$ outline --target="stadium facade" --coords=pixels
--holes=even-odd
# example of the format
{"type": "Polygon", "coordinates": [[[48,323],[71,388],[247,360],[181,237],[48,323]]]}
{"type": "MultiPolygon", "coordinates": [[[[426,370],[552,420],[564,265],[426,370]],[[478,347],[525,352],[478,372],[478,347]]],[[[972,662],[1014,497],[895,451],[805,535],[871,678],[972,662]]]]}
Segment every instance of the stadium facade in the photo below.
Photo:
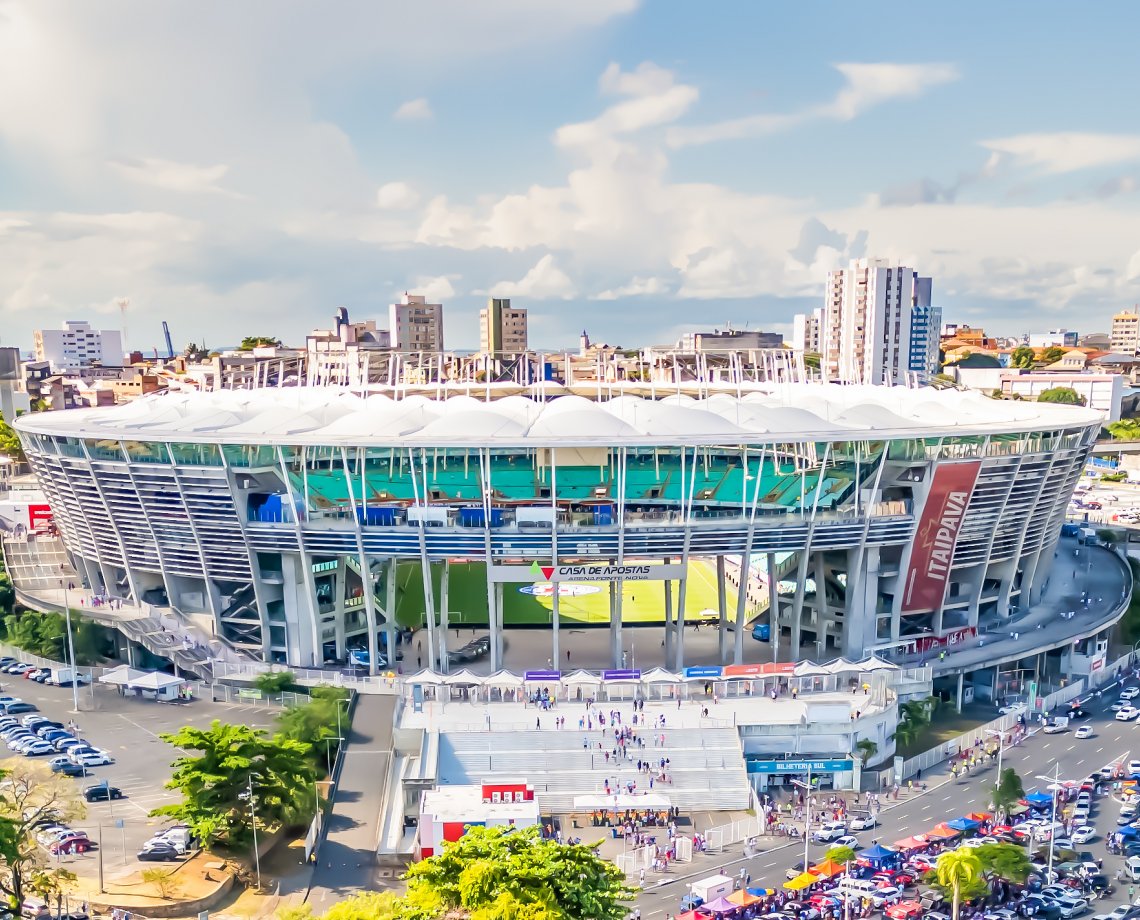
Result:
{"type": "MultiPolygon", "coordinates": [[[[427,659],[447,671],[447,611],[462,610],[465,598],[448,596],[448,569],[455,560],[483,563],[493,667],[503,663],[503,587],[526,582],[592,582],[609,586],[612,667],[622,667],[622,581],[646,579],[660,596],[667,662],[683,668],[688,561],[714,558],[721,573],[747,559],[732,598],[720,577],[720,605],[774,619],[773,651],[777,660],[794,659],[802,643],[857,659],[872,650],[945,645],[1036,601],[1047,578],[1065,510],[1102,420],[1099,414],[1074,407],[995,400],[956,391],[806,384],[671,387],[537,384],[385,389],[381,392],[311,387],[162,395],[111,408],[25,415],[15,424],[80,577],[92,590],[174,608],[259,658],[303,667],[343,659],[350,648],[365,648],[374,668],[395,642],[398,571],[417,570],[429,625],[427,659]]],[[[552,658],[559,661],[559,589],[551,591],[552,658]]],[[[744,629],[736,628],[728,658],[745,660],[744,629]]]]}

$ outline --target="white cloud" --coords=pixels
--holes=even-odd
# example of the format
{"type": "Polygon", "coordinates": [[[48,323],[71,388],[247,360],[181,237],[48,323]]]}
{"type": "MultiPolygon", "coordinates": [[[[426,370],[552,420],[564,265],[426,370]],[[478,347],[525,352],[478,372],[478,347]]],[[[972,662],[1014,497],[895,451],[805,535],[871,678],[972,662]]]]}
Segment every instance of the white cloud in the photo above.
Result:
{"type": "Polygon", "coordinates": [[[996,153],[1011,158],[1015,164],[1047,174],[1060,174],[1140,160],[1140,135],[1103,134],[1072,132],[1032,133],[982,141],[982,146],[996,153]]]}
{"type": "Polygon", "coordinates": [[[527,298],[535,300],[568,299],[576,296],[576,288],[568,276],[556,266],[553,254],[546,254],[518,282],[502,281],[492,286],[489,292],[492,297],[508,297],[527,298]]]}
{"type": "Polygon", "coordinates": [[[218,182],[228,173],[229,167],[224,164],[205,167],[161,159],[145,157],[113,160],[109,163],[119,174],[134,182],[170,191],[186,193],[214,193],[230,195],[236,194],[219,186],[218,182]]]}
{"type": "Polygon", "coordinates": [[[833,66],[845,78],[845,84],[831,101],[788,113],[769,113],[745,116],[705,125],[675,127],[669,131],[669,142],[674,148],[766,135],[788,130],[805,123],[822,120],[849,121],[871,108],[891,100],[917,98],[930,88],[957,80],[960,75],[955,65],[940,63],[914,64],[873,63],[841,63],[833,66]]]}
{"type": "Polygon", "coordinates": [[[393,113],[393,119],[405,121],[428,120],[433,118],[434,114],[429,102],[426,98],[421,97],[403,102],[393,113]]]}
{"type": "Polygon", "coordinates": [[[664,281],[656,277],[642,277],[638,276],[631,279],[627,284],[614,288],[605,290],[595,295],[591,299],[606,301],[635,297],[653,295],[662,295],[668,293],[669,287],[664,281]]]}
{"type": "Polygon", "coordinates": [[[457,295],[452,283],[453,280],[460,280],[458,275],[432,277],[428,276],[418,276],[406,290],[410,293],[423,295],[429,303],[443,303],[457,295]]]}
{"type": "Polygon", "coordinates": [[[629,134],[651,127],[671,123],[685,113],[697,99],[699,94],[695,87],[675,83],[674,74],[649,62],[643,62],[633,73],[625,73],[615,64],[609,65],[598,83],[604,93],[631,97],[606,109],[594,120],[560,127],[555,134],[555,143],[564,148],[589,147],[617,135],[629,134]]]}
{"type": "Polygon", "coordinates": [[[420,197],[417,191],[405,182],[397,181],[384,184],[377,191],[377,206],[382,209],[391,210],[408,210],[414,208],[419,203],[420,197]]]}

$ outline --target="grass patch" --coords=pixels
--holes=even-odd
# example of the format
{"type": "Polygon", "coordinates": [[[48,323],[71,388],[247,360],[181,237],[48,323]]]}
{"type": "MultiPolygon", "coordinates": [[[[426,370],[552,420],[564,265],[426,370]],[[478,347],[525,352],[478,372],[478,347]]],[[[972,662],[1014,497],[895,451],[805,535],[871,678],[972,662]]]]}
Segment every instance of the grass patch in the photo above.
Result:
{"type": "Polygon", "coordinates": [[[912,743],[907,745],[897,744],[896,755],[907,759],[951,740],[989,721],[996,717],[991,707],[980,704],[964,706],[962,714],[958,714],[950,703],[944,703],[935,714],[932,722],[922,728],[912,743]]]}
{"type": "MultiPolygon", "coordinates": [[[[485,563],[453,563],[449,569],[449,621],[452,626],[479,626],[488,624],[485,563]]],[[[664,583],[660,581],[626,581],[622,587],[622,623],[664,623],[664,583]]],[[[604,583],[581,583],[596,591],[576,597],[561,596],[559,606],[560,620],[567,625],[608,625],[610,621],[608,584],[604,583]]],[[[553,598],[520,593],[523,584],[506,584],[504,588],[504,625],[546,626],[552,623],[553,598]]],[[[425,606],[422,570],[417,562],[398,567],[396,619],[401,626],[418,626],[423,623],[425,606]]],[[[715,564],[701,560],[690,561],[686,601],[686,621],[695,621],[705,610],[716,610],[718,603],[715,564]]],[[[441,599],[440,584],[442,565],[432,567],[433,593],[437,609],[441,599]]],[[[728,617],[735,620],[736,589],[728,585],[728,617]]],[[[677,589],[674,585],[673,602],[676,611],[677,589]]]]}

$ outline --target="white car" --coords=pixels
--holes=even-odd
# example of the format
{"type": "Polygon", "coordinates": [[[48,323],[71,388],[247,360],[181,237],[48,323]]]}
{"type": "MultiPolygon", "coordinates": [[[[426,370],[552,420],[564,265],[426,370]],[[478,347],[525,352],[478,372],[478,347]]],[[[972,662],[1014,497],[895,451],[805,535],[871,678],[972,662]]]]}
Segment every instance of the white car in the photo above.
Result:
{"type": "Polygon", "coordinates": [[[1026,711],[1026,705],[1023,703],[1016,703],[1001,707],[998,710],[1000,714],[1019,714],[1026,711]]]}
{"type": "Polygon", "coordinates": [[[1087,724],[1079,727],[1076,731],[1074,736],[1076,739],[1083,740],[1093,737],[1093,733],[1092,726],[1087,724]]]}
{"type": "Polygon", "coordinates": [[[1134,760],[1129,761],[1127,767],[1129,774],[1133,774],[1140,773],[1140,760],[1134,760]]]}
{"type": "Polygon", "coordinates": [[[903,893],[898,887],[888,886],[869,893],[873,906],[877,909],[894,904],[901,900],[903,893]]]}
{"type": "Polygon", "coordinates": [[[1071,836],[1073,844],[1082,845],[1089,843],[1097,835],[1094,827],[1090,826],[1084,826],[1074,830],[1071,836]]]}
{"type": "Polygon", "coordinates": [[[1140,710],[1129,705],[1116,712],[1115,719],[1119,721],[1134,721],[1140,714],[1140,710]]]}
{"type": "Polygon", "coordinates": [[[859,849],[860,845],[858,839],[855,835],[847,834],[833,841],[833,845],[837,847],[850,847],[853,849],[859,849]]]}
{"type": "Polygon", "coordinates": [[[101,750],[91,752],[87,752],[71,755],[71,761],[84,767],[110,764],[114,762],[108,753],[101,750]]]}
{"type": "Polygon", "coordinates": [[[850,830],[855,831],[871,829],[877,825],[877,819],[874,815],[868,814],[856,814],[851,817],[849,821],[849,826],[850,830]]]}
{"type": "Polygon", "coordinates": [[[821,828],[814,831],[811,836],[812,841],[829,843],[837,840],[847,833],[846,823],[839,821],[826,822],[821,828]]]}
{"type": "MultiPolygon", "coordinates": [[[[1129,687],[1122,690],[1119,695],[1121,699],[1128,700],[1134,699],[1138,696],[1140,696],[1140,687],[1129,687]]],[[[1140,762],[1134,761],[1134,763],[1140,763],[1140,762]]]]}
{"type": "Polygon", "coordinates": [[[1072,896],[1058,898],[1056,902],[1059,906],[1061,911],[1061,917],[1066,919],[1078,916],[1088,910],[1088,904],[1083,898],[1072,896]]]}
{"type": "Polygon", "coordinates": [[[1109,705],[1109,710],[1113,712],[1117,712],[1125,708],[1129,705],[1127,701],[1122,700],[1118,700],[1109,705]]]}

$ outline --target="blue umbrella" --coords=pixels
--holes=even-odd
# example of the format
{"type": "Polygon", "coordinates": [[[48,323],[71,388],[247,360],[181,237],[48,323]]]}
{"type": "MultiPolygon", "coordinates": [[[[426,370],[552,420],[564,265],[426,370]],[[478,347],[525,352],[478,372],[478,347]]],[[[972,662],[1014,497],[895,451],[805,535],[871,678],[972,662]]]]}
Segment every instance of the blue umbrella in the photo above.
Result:
{"type": "Polygon", "coordinates": [[[981,823],[965,817],[963,817],[947,822],[948,827],[965,832],[975,830],[981,826],[981,823]]]}
{"type": "Polygon", "coordinates": [[[1121,837],[1128,838],[1134,838],[1140,836],[1140,830],[1130,825],[1120,828],[1117,832],[1121,837]]]}
{"type": "Polygon", "coordinates": [[[1033,792],[1024,797],[1026,802],[1035,806],[1047,806],[1052,804],[1054,798],[1050,794],[1039,792],[1033,792]]]}

